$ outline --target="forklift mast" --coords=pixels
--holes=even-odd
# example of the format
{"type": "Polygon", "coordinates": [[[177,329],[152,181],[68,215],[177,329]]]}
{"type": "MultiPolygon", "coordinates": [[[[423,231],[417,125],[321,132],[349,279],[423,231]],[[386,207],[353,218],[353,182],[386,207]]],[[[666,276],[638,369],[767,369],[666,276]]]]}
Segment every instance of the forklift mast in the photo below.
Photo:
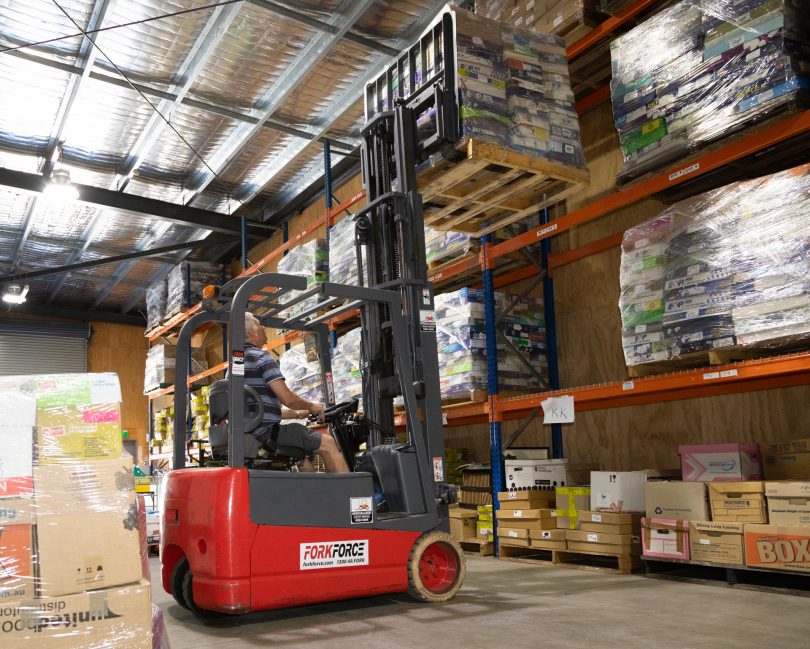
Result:
{"type": "MultiPolygon", "coordinates": [[[[413,368],[413,387],[435,473],[443,472],[442,415],[436,335],[436,321],[432,285],[428,282],[422,200],[417,187],[416,168],[434,151],[454,156],[459,127],[453,68],[452,25],[448,19],[434,26],[430,43],[444,64],[415,94],[393,100],[393,110],[380,112],[371,118],[362,130],[361,163],[368,204],[356,217],[356,250],[360,280],[367,287],[400,291],[408,336],[407,341],[394,341],[388,304],[379,303],[361,313],[364,414],[384,430],[394,430],[394,399],[402,393],[396,370],[395,353],[408,353],[407,365],[413,368]],[[430,125],[428,129],[421,128],[424,121],[430,125]]],[[[381,443],[381,433],[373,430],[371,446],[381,443]]],[[[393,65],[403,67],[401,60],[393,65]]]]}

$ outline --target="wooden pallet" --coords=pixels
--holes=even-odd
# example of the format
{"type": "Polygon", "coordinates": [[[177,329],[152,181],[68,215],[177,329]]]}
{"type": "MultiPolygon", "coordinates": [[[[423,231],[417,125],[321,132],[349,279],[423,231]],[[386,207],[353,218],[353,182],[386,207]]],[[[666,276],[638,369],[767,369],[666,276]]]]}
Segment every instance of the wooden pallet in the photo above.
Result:
{"type": "Polygon", "coordinates": [[[458,541],[463,550],[466,552],[480,556],[494,556],[494,544],[492,541],[488,541],[481,539],[464,539],[458,541]]]}
{"type": "Polygon", "coordinates": [[[534,548],[516,547],[500,542],[499,547],[499,558],[505,560],[519,562],[570,568],[614,574],[629,574],[640,567],[640,557],[629,553],[619,554],[606,554],[594,552],[563,550],[545,550],[534,548]]]}
{"type": "Polygon", "coordinates": [[[538,157],[520,153],[505,147],[470,139],[460,145],[459,151],[462,157],[460,161],[441,160],[421,172],[419,177],[420,189],[423,198],[425,224],[437,229],[465,231],[479,237],[536,214],[542,208],[558,203],[577,191],[589,181],[589,171],[538,157]]]}
{"type": "MultiPolygon", "coordinates": [[[[462,261],[479,257],[480,251],[479,246],[475,244],[471,244],[469,250],[461,254],[456,254],[460,251],[452,251],[428,263],[428,272],[432,275],[441,271],[452,265],[462,261]]],[[[480,274],[480,269],[476,269],[480,274]]]]}

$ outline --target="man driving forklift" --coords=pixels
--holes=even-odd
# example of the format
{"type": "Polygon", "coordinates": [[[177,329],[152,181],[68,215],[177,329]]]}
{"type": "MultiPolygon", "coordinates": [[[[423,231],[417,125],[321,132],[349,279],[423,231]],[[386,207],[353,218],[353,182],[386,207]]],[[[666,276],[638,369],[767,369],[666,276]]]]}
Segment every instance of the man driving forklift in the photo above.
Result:
{"type": "MultiPolygon", "coordinates": [[[[253,388],[260,397],[264,407],[264,417],[252,434],[261,445],[271,453],[278,445],[303,449],[308,456],[314,453],[321,457],[328,472],[335,473],[349,472],[349,468],[334,439],[328,435],[323,435],[297,422],[282,424],[280,420],[312,417],[323,422],[324,406],[301,398],[289,388],[273,355],[262,348],[267,342],[266,330],[252,313],[245,312],[245,384],[253,388]]],[[[314,470],[308,458],[301,469],[308,471],[314,470]]]]}

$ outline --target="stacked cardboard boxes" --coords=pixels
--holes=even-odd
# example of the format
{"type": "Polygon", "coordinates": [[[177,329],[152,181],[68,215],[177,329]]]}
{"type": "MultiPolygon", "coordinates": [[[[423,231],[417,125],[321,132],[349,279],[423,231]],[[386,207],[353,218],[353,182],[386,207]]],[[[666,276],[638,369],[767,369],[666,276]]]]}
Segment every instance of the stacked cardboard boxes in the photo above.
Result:
{"type": "Polygon", "coordinates": [[[461,541],[469,540],[477,538],[477,526],[478,514],[476,510],[455,506],[448,509],[450,527],[450,533],[456,540],[461,541]]]}
{"type": "Polygon", "coordinates": [[[557,532],[554,492],[545,490],[504,491],[498,494],[499,506],[497,513],[499,544],[515,547],[536,547],[535,542],[541,543],[552,540],[551,535],[543,536],[543,532],[557,532]]]}
{"type": "Polygon", "coordinates": [[[84,374],[24,377],[13,391],[4,393],[2,402],[15,404],[0,427],[4,441],[14,428],[14,443],[0,443],[0,458],[4,473],[0,511],[0,562],[4,566],[0,576],[0,622],[4,638],[14,646],[37,642],[48,647],[102,646],[141,649],[151,648],[151,621],[150,588],[143,575],[132,458],[122,454],[119,384],[116,375],[84,374]],[[37,432],[34,445],[34,424],[37,432]]]}
{"type": "Polygon", "coordinates": [[[765,489],[768,511],[768,524],[745,524],[745,554],[746,564],[753,567],[788,570],[810,574],[810,481],[765,482],[765,489]]]}
{"type": "Polygon", "coordinates": [[[590,506],[591,496],[591,492],[590,487],[558,487],[555,492],[555,512],[558,529],[571,530],[579,529],[579,512],[588,510],[590,506]]]}
{"type": "Polygon", "coordinates": [[[569,45],[588,32],[599,20],[596,0],[477,0],[475,4],[476,13],[491,19],[497,20],[518,28],[531,29],[539,32],[556,34],[564,37],[567,45],[569,45]]]}
{"type": "Polygon", "coordinates": [[[494,536],[494,529],[493,506],[489,504],[487,505],[478,505],[476,508],[477,515],[476,528],[476,532],[478,540],[492,541],[494,536]]]}
{"type": "Polygon", "coordinates": [[[489,465],[477,464],[472,464],[461,467],[462,477],[462,482],[460,491],[459,502],[462,506],[472,506],[487,505],[491,507],[492,503],[491,484],[491,471],[489,465]]]}
{"type": "Polygon", "coordinates": [[[568,550],[576,552],[588,552],[621,555],[641,555],[641,543],[640,528],[642,513],[620,512],[580,511],[578,515],[579,529],[568,529],[565,533],[568,550]]]}

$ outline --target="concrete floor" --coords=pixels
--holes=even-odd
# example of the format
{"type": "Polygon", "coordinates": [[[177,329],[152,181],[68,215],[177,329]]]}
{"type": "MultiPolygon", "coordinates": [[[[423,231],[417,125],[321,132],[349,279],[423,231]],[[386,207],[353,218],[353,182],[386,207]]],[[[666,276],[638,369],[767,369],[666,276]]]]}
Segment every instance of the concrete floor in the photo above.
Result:
{"type": "Polygon", "coordinates": [[[798,649],[810,646],[810,599],[801,596],[716,587],[706,585],[514,563],[487,558],[468,557],[466,583],[455,600],[441,605],[417,604],[405,596],[389,596],[257,614],[205,624],[177,605],[159,584],[159,560],[152,559],[153,601],[163,608],[172,649],[200,649],[214,647],[233,649],[264,646],[341,649],[400,648],[531,649],[544,646],[560,649],[732,649],[798,649]]]}

